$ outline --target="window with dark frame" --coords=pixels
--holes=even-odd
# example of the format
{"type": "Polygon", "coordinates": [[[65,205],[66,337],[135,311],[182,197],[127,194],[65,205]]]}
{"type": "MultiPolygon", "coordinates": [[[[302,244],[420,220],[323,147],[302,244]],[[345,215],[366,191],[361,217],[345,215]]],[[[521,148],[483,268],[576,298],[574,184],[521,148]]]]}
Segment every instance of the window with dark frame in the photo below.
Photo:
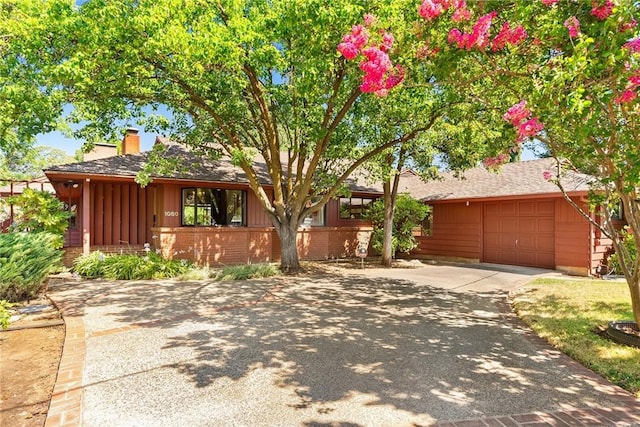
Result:
{"type": "Polygon", "coordinates": [[[433,212],[431,209],[426,215],[422,222],[421,227],[421,235],[424,237],[431,237],[433,234],[433,212]]]}
{"type": "Polygon", "coordinates": [[[212,188],[182,188],[181,208],[181,224],[184,226],[246,226],[246,209],[245,205],[246,201],[245,191],[239,190],[232,190],[212,188]]]}
{"type": "Polygon", "coordinates": [[[356,197],[347,198],[341,197],[339,200],[339,219],[361,219],[365,218],[365,213],[371,206],[375,202],[376,198],[356,197]]]}
{"type": "Polygon", "coordinates": [[[624,220],[623,209],[623,205],[621,201],[620,201],[612,208],[611,213],[611,219],[613,220],[617,220],[619,221],[624,220]]]}

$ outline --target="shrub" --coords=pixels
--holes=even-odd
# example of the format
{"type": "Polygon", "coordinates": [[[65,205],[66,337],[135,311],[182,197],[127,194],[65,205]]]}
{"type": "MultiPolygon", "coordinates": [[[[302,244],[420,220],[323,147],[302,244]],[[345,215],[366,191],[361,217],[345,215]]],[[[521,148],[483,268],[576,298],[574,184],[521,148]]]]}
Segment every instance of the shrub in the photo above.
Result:
{"type": "Polygon", "coordinates": [[[101,251],[96,251],[79,257],[74,260],[74,266],[73,268],[76,273],[85,278],[94,278],[103,277],[104,273],[104,262],[105,256],[101,251]]]}
{"type": "Polygon", "coordinates": [[[9,301],[2,299],[4,300],[0,300],[0,329],[6,329],[9,327],[11,314],[9,309],[17,304],[7,302],[9,301]]]}
{"type": "MultiPolygon", "coordinates": [[[[631,258],[630,261],[632,262],[627,265],[631,268],[637,257],[637,251],[636,246],[634,240],[633,234],[625,227],[620,232],[623,244],[627,250],[631,258]]],[[[610,269],[621,275],[622,269],[619,262],[618,254],[614,253],[609,258],[608,262],[610,269]]]]}
{"type": "Polygon", "coordinates": [[[6,299],[10,301],[18,301],[35,296],[41,288],[45,278],[52,270],[60,266],[62,257],[61,246],[61,236],[46,232],[30,233],[13,233],[0,234],[0,299],[6,299]]]}
{"type": "Polygon", "coordinates": [[[8,201],[17,207],[17,214],[13,226],[16,231],[22,231],[39,232],[43,231],[63,236],[68,226],[69,218],[73,215],[68,211],[64,210],[64,204],[52,194],[45,191],[34,190],[27,188],[19,195],[10,197],[8,201]]]}
{"type": "Polygon", "coordinates": [[[241,265],[225,267],[215,273],[215,274],[212,278],[219,280],[245,280],[255,278],[263,278],[270,277],[280,274],[277,266],[270,264],[250,264],[246,265],[241,265]]]}
{"type": "Polygon", "coordinates": [[[181,260],[167,260],[156,254],[150,253],[144,256],[140,256],[131,254],[115,255],[106,255],[98,251],[77,258],[74,264],[74,271],[83,277],[88,278],[95,278],[102,277],[113,280],[130,280],[159,279],[179,276],[184,273],[190,268],[190,264],[181,260]]]}
{"type": "MultiPolygon", "coordinates": [[[[395,257],[396,251],[407,253],[419,245],[413,234],[413,230],[420,226],[430,209],[430,207],[407,194],[401,194],[397,196],[394,213],[392,245],[392,256],[395,257]]],[[[378,199],[371,207],[366,214],[367,218],[372,220],[374,229],[372,236],[372,246],[377,252],[382,252],[384,233],[384,202],[378,199]]]]}

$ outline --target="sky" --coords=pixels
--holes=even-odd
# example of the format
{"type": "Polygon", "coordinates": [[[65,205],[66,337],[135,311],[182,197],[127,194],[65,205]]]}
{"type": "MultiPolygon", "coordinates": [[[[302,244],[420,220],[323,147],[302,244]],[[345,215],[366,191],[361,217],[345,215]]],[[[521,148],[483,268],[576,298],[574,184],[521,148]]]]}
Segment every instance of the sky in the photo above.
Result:
{"type": "MultiPolygon", "coordinates": [[[[72,155],[81,148],[84,141],[72,139],[68,138],[59,132],[53,132],[46,134],[38,135],[37,140],[37,145],[46,146],[50,146],[61,149],[72,155]]],[[[157,134],[145,132],[140,128],[140,147],[141,151],[146,151],[151,150],[156,138],[157,134]]],[[[525,147],[522,156],[522,160],[531,160],[537,158],[533,150],[525,147]]]]}

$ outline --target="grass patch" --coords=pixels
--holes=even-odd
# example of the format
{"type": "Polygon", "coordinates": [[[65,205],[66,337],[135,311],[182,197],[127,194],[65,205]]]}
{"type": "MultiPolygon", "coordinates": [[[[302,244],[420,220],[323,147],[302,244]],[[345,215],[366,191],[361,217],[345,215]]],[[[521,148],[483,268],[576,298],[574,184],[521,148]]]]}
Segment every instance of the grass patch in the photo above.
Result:
{"type": "Polygon", "coordinates": [[[600,336],[597,332],[598,326],[606,326],[610,320],[618,320],[633,319],[629,291],[626,283],[601,280],[578,280],[538,279],[524,287],[519,289],[514,297],[514,308],[518,314],[537,334],[574,359],[616,384],[640,397],[640,349],[619,344],[600,336]]]}

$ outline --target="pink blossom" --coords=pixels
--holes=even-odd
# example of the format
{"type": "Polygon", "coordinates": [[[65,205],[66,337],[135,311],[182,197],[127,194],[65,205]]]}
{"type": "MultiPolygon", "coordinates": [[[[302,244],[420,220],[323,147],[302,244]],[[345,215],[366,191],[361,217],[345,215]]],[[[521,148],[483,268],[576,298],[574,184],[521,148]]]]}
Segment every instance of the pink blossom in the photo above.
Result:
{"type": "Polygon", "coordinates": [[[485,167],[491,169],[506,163],[509,158],[509,156],[505,153],[503,153],[495,157],[486,158],[483,162],[482,162],[485,167]]]}
{"type": "Polygon", "coordinates": [[[364,25],[365,27],[369,27],[375,23],[376,19],[376,18],[374,15],[370,14],[365,14],[363,19],[364,25]]]}
{"type": "Polygon", "coordinates": [[[637,22],[633,17],[630,22],[622,24],[620,27],[620,32],[626,32],[626,31],[634,29],[637,25],[637,22]]]}
{"type": "Polygon", "coordinates": [[[551,172],[547,171],[544,171],[543,173],[543,177],[546,181],[550,181],[552,177],[552,176],[551,172]]]}
{"type": "Polygon", "coordinates": [[[479,18],[475,25],[474,25],[471,33],[462,33],[458,28],[453,28],[448,35],[448,42],[457,44],[458,48],[464,48],[468,50],[476,46],[481,50],[489,44],[488,33],[493,19],[497,16],[497,12],[492,12],[479,18]]]}
{"type": "Polygon", "coordinates": [[[507,113],[504,114],[503,119],[509,122],[514,126],[520,126],[520,124],[530,116],[531,112],[526,106],[527,102],[523,100],[508,109],[507,113]]]}
{"type": "Polygon", "coordinates": [[[337,50],[348,60],[351,60],[355,58],[359,53],[359,51],[353,43],[349,42],[345,42],[338,44],[337,50]]]}
{"type": "Polygon", "coordinates": [[[343,41],[348,42],[352,42],[358,49],[362,49],[367,43],[369,39],[369,34],[365,27],[361,25],[356,25],[352,27],[351,35],[346,35],[343,41]],[[346,37],[349,40],[345,40],[346,37]]]}
{"type": "Polygon", "coordinates": [[[636,74],[628,78],[628,81],[634,86],[640,86],[640,74],[636,74]]]}
{"type": "Polygon", "coordinates": [[[613,2],[610,0],[606,0],[603,5],[595,5],[592,7],[591,14],[597,18],[602,21],[607,19],[611,14],[613,10],[614,6],[613,2]]]}
{"type": "Polygon", "coordinates": [[[547,6],[551,6],[557,3],[559,1],[557,0],[541,0],[544,5],[547,6]]]}
{"type": "Polygon", "coordinates": [[[629,89],[627,89],[618,97],[613,101],[619,104],[631,102],[637,98],[637,94],[638,93],[633,90],[629,89]]]}
{"type": "Polygon", "coordinates": [[[385,32],[383,36],[383,40],[382,44],[380,48],[382,51],[387,52],[392,49],[394,41],[394,37],[391,33],[385,32]]]}
{"type": "Polygon", "coordinates": [[[523,139],[527,137],[531,137],[534,136],[544,129],[543,125],[539,122],[537,116],[521,123],[518,128],[519,140],[523,139]]]}
{"type": "Polygon", "coordinates": [[[623,47],[629,50],[633,53],[640,53],[640,37],[633,39],[623,45],[623,47]]]}
{"type": "Polygon", "coordinates": [[[565,19],[564,26],[568,29],[570,38],[577,38],[580,32],[580,23],[578,19],[574,16],[569,17],[566,21],[565,19]]]}
{"type": "Polygon", "coordinates": [[[384,83],[385,89],[392,89],[403,81],[405,76],[405,72],[404,68],[400,65],[396,65],[394,72],[388,75],[384,83]]]}
{"type": "Polygon", "coordinates": [[[445,10],[442,4],[437,0],[423,0],[419,12],[420,16],[427,20],[431,20],[441,15],[445,10]]]}
{"type": "Polygon", "coordinates": [[[494,39],[492,43],[492,50],[495,51],[503,49],[507,44],[516,45],[520,43],[526,39],[527,35],[526,30],[520,25],[515,28],[511,29],[508,22],[505,22],[500,32],[494,39]]]}
{"type": "Polygon", "coordinates": [[[469,20],[471,15],[469,10],[466,7],[466,0],[454,0],[453,5],[455,9],[451,19],[455,22],[459,22],[469,20]]]}

